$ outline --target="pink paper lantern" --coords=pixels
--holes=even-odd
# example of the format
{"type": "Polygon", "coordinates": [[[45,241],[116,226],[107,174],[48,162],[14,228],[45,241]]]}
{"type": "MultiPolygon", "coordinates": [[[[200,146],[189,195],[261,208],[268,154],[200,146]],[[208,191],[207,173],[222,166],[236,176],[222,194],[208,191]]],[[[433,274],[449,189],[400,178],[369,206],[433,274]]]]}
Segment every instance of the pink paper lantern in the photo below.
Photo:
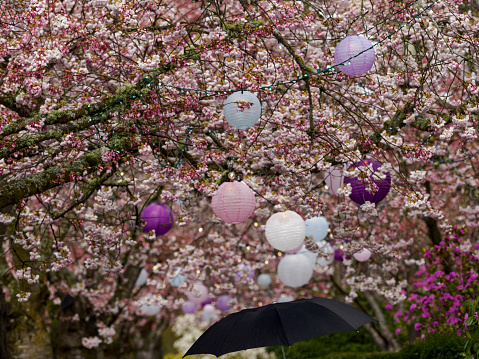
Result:
{"type": "Polygon", "coordinates": [[[342,40],[337,46],[335,50],[335,61],[340,71],[350,76],[360,76],[368,72],[373,66],[375,58],[375,51],[371,42],[367,39],[361,36],[349,36],[342,40]],[[354,57],[360,53],[360,56],[354,57]]]}
{"type": "Polygon", "coordinates": [[[140,218],[146,222],[146,224],[143,228],[144,232],[149,232],[152,230],[154,230],[157,236],[166,234],[172,227],[174,223],[173,215],[170,209],[164,204],[152,203],[145,207],[140,216],[140,218]]]}
{"type": "Polygon", "coordinates": [[[188,300],[198,305],[207,300],[208,300],[208,290],[201,282],[197,282],[193,284],[191,291],[186,292],[186,296],[188,297],[188,300]]]}
{"type": "Polygon", "coordinates": [[[255,197],[253,191],[243,182],[224,182],[218,189],[217,193],[212,199],[212,208],[217,217],[226,222],[231,223],[241,223],[247,220],[253,214],[256,204],[255,197]]]}
{"type": "MultiPolygon", "coordinates": [[[[358,204],[361,205],[368,201],[376,204],[383,200],[387,195],[391,186],[391,178],[389,173],[385,173],[385,179],[380,179],[372,173],[369,176],[378,187],[378,191],[374,193],[367,191],[363,182],[357,177],[352,178],[348,177],[344,177],[344,184],[350,184],[352,188],[352,192],[349,197],[352,200],[358,204]]],[[[353,169],[355,167],[361,169],[361,167],[371,165],[374,172],[379,174],[378,168],[381,166],[381,163],[375,160],[369,159],[364,159],[352,165],[349,170],[353,169]]]]}
{"type": "Polygon", "coordinates": [[[365,248],[360,251],[354,254],[353,255],[353,256],[356,260],[360,262],[364,262],[370,259],[371,255],[371,252],[367,249],[365,248]]]}

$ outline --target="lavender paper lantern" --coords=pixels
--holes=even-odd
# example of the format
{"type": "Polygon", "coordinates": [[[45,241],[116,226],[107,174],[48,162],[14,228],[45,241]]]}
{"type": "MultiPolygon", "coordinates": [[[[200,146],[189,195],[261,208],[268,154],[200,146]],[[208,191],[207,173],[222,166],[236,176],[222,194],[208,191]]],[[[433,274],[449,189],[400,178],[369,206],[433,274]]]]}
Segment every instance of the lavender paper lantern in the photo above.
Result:
{"type": "Polygon", "coordinates": [[[281,281],[284,285],[289,286],[294,288],[303,286],[308,283],[312,276],[313,272],[313,266],[307,256],[303,254],[294,254],[288,255],[282,258],[278,266],[278,276],[281,281]]]}
{"type": "Polygon", "coordinates": [[[344,184],[350,184],[352,188],[352,192],[349,197],[357,204],[361,205],[368,201],[372,203],[377,204],[387,196],[391,186],[391,178],[389,173],[383,174],[378,171],[378,169],[381,165],[381,163],[375,160],[369,159],[364,159],[352,165],[349,170],[356,168],[362,169],[374,182],[379,188],[377,192],[373,193],[368,192],[363,182],[357,177],[352,178],[345,176],[344,180],[344,184]],[[372,166],[374,173],[365,170],[364,166],[372,166]],[[382,180],[379,176],[385,176],[382,180]]]}
{"type": "Polygon", "coordinates": [[[254,193],[244,182],[224,182],[218,189],[216,194],[212,199],[212,207],[215,214],[224,221],[230,223],[240,223],[246,221],[252,214],[255,208],[256,204],[254,193]]]}
{"type": "Polygon", "coordinates": [[[195,303],[191,301],[187,301],[181,306],[182,311],[186,314],[192,314],[196,311],[196,307],[197,307],[195,303]]]}
{"type": "Polygon", "coordinates": [[[232,126],[239,129],[247,129],[255,125],[258,121],[261,115],[261,104],[257,97],[249,91],[238,91],[229,96],[226,100],[224,106],[224,115],[227,122],[232,126]]]}
{"type": "Polygon", "coordinates": [[[306,227],[306,236],[311,237],[312,235],[314,242],[318,242],[322,240],[327,237],[328,233],[329,225],[325,217],[314,217],[305,221],[306,227]]]}
{"type": "Polygon", "coordinates": [[[157,236],[166,234],[172,227],[174,222],[173,214],[166,204],[152,203],[145,207],[140,216],[142,220],[146,221],[146,225],[142,228],[145,232],[149,232],[154,229],[157,236]]]}
{"type": "Polygon", "coordinates": [[[200,305],[200,304],[208,299],[208,290],[202,283],[198,282],[197,282],[193,284],[191,291],[186,292],[186,295],[190,301],[194,302],[195,304],[200,305]]]}
{"type": "Polygon", "coordinates": [[[265,235],[267,240],[272,246],[278,250],[283,251],[293,250],[302,245],[303,242],[306,235],[306,226],[304,220],[297,213],[287,210],[289,211],[274,213],[268,220],[265,227],[265,235]]]}
{"type": "Polygon", "coordinates": [[[337,46],[335,50],[335,61],[338,66],[338,69],[347,75],[352,76],[360,76],[368,72],[372,68],[375,58],[375,51],[371,42],[367,39],[361,36],[349,36],[342,40],[337,46]],[[360,53],[360,56],[354,57],[360,53]],[[340,64],[344,62],[341,66],[340,64]]]}
{"type": "Polygon", "coordinates": [[[336,196],[338,196],[337,190],[342,186],[344,181],[344,177],[342,173],[342,170],[339,169],[334,167],[330,167],[326,172],[324,180],[327,186],[330,193],[336,196]]]}
{"type": "Polygon", "coordinates": [[[353,256],[356,260],[360,262],[364,262],[368,260],[371,256],[371,252],[367,249],[365,248],[360,251],[354,254],[353,255],[353,256]]]}
{"type": "Polygon", "coordinates": [[[230,303],[232,299],[229,295],[223,295],[219,297],[216,304],[218,308],[219,309],[223,311],[227,311],[231,309],[230,303]]]}

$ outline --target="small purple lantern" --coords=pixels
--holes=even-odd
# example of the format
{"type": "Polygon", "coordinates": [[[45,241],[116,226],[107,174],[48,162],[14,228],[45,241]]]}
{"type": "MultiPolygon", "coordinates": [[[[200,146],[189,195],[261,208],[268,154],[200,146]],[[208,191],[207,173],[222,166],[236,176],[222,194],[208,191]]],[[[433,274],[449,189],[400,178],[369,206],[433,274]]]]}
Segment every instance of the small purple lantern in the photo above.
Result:
{"type": "Polygon", "coordinates": [[[140,216],[146,223],[143,229],[145,232],[149,232],[154,229],[156,236],[163,235],[165,234],[172,228],[174,221],[173,215],[170,209],[164,204],[156,203],[152,203],[145,207],[140,216]]]}
{"type": "MultiPolygon", "coordinates": [[[[391,178],[389,173],[381,174],[377,168],[381,167],[381,163],[375,160],[368,159],[364,159],[350,166],[349,171],[355,168],[362,169],[360,167],[372,165],[373,173],[368,176],[378,187],[378,191],[374,193],[371,193],[367,191],[364,183],[357,177],[352,178],[345,176],[344,181],[345,185],[349,183],[352,188],[352,192],[350,195],[350,199],[360,205],[364,204],[367,201],[376,204],[378,203],[386,197],[391,187],[391,178]],[[379,178],[379,176],[384,176],[384,179],[379,178]]],[[[368,171],[364,171],[368,174],[368,171]]]]}
{"type": "Polygon", "coordinates": [[[228,295],[223,295],[219,297],[217,301],[217,308],[223,311],[227,311],[231,309],[230,302],[233,299],[228,295]]]}
{"type": "Polygon", "coordinates": [[[196,310],[196,305],[194,302],[190,301],[186,301],[181,307],[182,311],[186,314],[193,314],[196,310]]]}
{"type": "Polygon", "coordinates": [[[361,36],[349,36],[342,40],[337,46],[335,50],[335,61],[340,71],[350,76],[360,76],[368,72],[373,66],[375,58],[375,51],[371,42],[367,39],[361,36]],[[354,57],[360,53],[360,56],[354,57]]]}

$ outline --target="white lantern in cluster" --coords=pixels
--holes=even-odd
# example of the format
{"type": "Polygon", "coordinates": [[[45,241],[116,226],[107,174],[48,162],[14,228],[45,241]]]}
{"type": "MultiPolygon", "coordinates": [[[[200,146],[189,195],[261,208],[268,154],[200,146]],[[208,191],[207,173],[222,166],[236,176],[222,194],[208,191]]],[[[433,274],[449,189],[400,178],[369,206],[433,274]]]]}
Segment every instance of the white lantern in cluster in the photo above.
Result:
{"type": "Polygon", "coordinates": [[[368,260],[371,256],[371,252],[367,249],[365,248],[360,251],[354,254],[353,255],[353,256],[356,260],[360,262],[364,262],[368,260]]]}
{"type": "Polygon", "coordinates": [[[312,276],[313,272],[313,266],[307,256],[303,254],[294,254],[288,255],[282,258],[278,266],[278,276],[281,281],[287,286],[294,287],[292,288],[300,287],[308,283],[312,276]]]}
{"type": "Polygon", "coordinates": [[[319,253],[318,256],[316,263],[320,266],[327,266],[331,264],[334,260],[334,249],[329,242],[325,241],[319,241],[321,242],[317,242],[318,246],[321,250],[324,253],[319,253]]]}
{"type": "Polygon", "coordinates": [[[254,211],[256,204],[254,193],[244,182],[224,182],[218,189],[217,193],[212,199],[212,209],[217,216],[224,221],[230,223],[241,223],[247,220],[251,216],[254,211]]]}
{"type": "Polygon", "coordinates": [[[140,287],[138,286],[142,286],[146,283],[148,275],[147,271],[145,269],[141,269],[141,270],[134,285],[140,287]]]}
{"type": "Polygon", "coordinates": [[[181,272],[181,268],[177,268],[176,270],[172,272],[167,274],[167,281],[174,287],[178,287],[183,283],[186,281],[187,277],[186,275],[182,275],[181,272]]]}
{"type": "Polygon", "coordinates": [[[161,305],[153,304],[145,304],[141,306],[140,309],[143,315],[148,316],[153,316],[159,313],[162,307],[161,305]]]}
{"type": "Polygon", "coordinates": [[[203,318],[205,321],[209,321],[210,320],[216,316],[216,310],[211,304],[207,304],[203,307],[202,314],[203,318]]]}
{"type": "Polygon", "coordinates": [[[257,281],[259,286],[264,288],[265,287],[269,287],[271,283],[271,277],[269,274],[263,273],[258,276],[258,280],[257,281]]]}
{"type": "Polygon", "coordinates": [[[185,293],[187,294],[188,300],[196,304],[200,304],[205,301],[208,300],[208,289],[202,284],[203,283],[197,282],[193,284],[191,291],[185,293]]]}
{"type": "Polygon", "coordinates": [[[294,299],[293,297],[288,295],[283,294],[282,293],[278,299],[278,303],[283,303],[293,301],[294,299]]]}
{"type": "Polygon", "coordinates": [[[306,233],[306,228],[304,220],[296,213],[292,211],[286,211],[273,214],[268,220],[265,227],[265,235],[268,242],[276,249],[282,251],[286,251],[296,249],[303,243],[306,233]]]}
{"type": "Polygon", "coordinates": [[[314,217],[305,221],[306,227],[306,236],[312,236],[314,241],[318,242],[322,240],[327,237],[328,233],[329,225],[325,217],[314,217]]]}
{"type": "Polygon", "coordinates": [[[302,254],[306,256],[310,262],[313,267],[315,265],[318,255],[318,254],[313,252],[309,250],[303,245],[301,249],[296,253],[298,254],[302,254]]]}
{"type": "Polygon", "coordinates": [[[227,122],[232,126],[239,129],[247,129],[255,125],[258,121],[261,115],[261,104],[257,97],[249,91],[238,91],[229,96],[226,100],[224,106],[224,115],[227,122]]]}

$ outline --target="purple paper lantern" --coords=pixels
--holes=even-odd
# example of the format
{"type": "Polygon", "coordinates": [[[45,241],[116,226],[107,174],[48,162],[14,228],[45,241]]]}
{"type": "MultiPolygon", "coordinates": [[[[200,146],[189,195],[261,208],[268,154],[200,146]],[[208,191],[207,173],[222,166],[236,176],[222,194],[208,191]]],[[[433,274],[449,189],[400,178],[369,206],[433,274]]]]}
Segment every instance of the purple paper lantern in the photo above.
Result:
{"type": "Polygon", "coordinates": [[[219,297],[216,304],[217,308],[223,311],[227,311],[231,309],[230,302],[233,299],[228,295],[223,295],[219,297]]]}
{"type": "Polygon", "coordinates": [[[173,215],[169,207],[164,204],[152,203],[145,207],[140,216],[140,218],[146,222],[146,224],[143,228],[144,232],[149,232],[154,229],[157,236],[166,234],[172,227],[174,223],[173,215]]]}
{"type": "Polygon", "coordinates": [[[188,314],[193,314],[196,310],[196,305],[194,302],[190,301],[186,301],[181,307],[183,313],[188,314]]]}
{"type": "Polygon", "coordinates": [[[256,203],[254,193],[244,182],[224,182],[218,189],[217,193],[212,199],[212,208],[217,217],[226,222],[231,223],[241,223],[247,220],[252,214],[255,209],[256,203]]]}
{"type": "MultiPolygon", "coordinates": [[[[369,177],[378,187],[378,191],[374,193],[371,193],[367,191],[364,183],[357,177],[352,178],[345,176],[344,181],[345,185],[349,183],[352,188],[352,192],[349,197],[357,204],[361,205],[368,201],[376,204],[383,200],[387,195],[391,186],[391,178],[389,173],[385,173],[385,179],[381,179],[371,173],[369,177]]],[[[361,169],[360,167],[372,165],[375,174],[381,165],[381,163],[375,160],[368,159],[364,159],[352,165],[349,170],[351,170],[355,167],[361,169]]]]}
{"type": "Polygon", "coordinates": [[[336,251],[335,249],[334,256],[334,260],[339,261],[343,262],[342,261],[344,260],[343,255],[344,255],[344,251],[339,249],[337,249],[336,251]]]}
{"type": "Polygon", "coordinates": [[[350,76],[360,76],[368,72],[372,68],[375,58],[375,51],[371,42],[367,39],[361,36],[349,36],[342,40],[337,46],[335,50],[335,61],[340,71],[350,76]],[[360,53],[360,56],[354,57],[360,53]]]}

